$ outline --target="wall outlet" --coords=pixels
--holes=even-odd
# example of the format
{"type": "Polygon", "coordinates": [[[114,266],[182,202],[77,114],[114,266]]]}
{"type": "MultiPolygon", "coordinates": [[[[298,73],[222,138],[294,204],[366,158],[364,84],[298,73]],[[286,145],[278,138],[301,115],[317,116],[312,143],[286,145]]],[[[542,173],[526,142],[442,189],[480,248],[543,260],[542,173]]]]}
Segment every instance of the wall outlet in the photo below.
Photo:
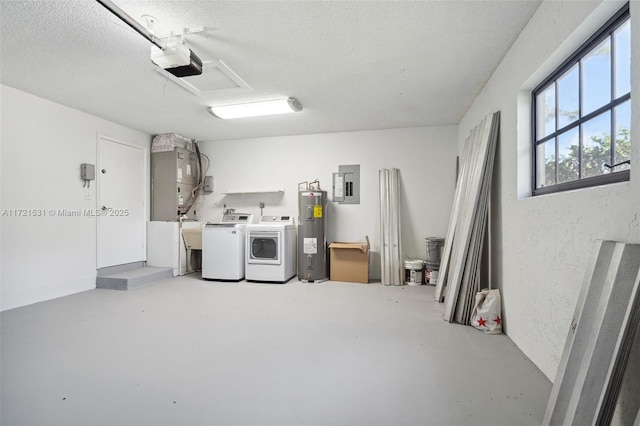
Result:
{"type": "Polygon", "coordinates": [[[92,199],[92,195],[91,191],[87,190],[85,192],[85,200],[90,200],[92,199]]]}

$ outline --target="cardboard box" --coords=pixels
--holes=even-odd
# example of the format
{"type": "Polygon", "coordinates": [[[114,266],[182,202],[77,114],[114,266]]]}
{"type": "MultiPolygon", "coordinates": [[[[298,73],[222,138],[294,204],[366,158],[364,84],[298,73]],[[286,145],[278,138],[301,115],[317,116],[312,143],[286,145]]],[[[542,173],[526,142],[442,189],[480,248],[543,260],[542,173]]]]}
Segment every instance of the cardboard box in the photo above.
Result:
{"type": "Polygon", "coordinates": [[[329,245],[330,253],[330,279],[333,281],[339,281],[365,283],[369,283],[369,241],[367,235],[364,242],[334,242],[329,245]]]}

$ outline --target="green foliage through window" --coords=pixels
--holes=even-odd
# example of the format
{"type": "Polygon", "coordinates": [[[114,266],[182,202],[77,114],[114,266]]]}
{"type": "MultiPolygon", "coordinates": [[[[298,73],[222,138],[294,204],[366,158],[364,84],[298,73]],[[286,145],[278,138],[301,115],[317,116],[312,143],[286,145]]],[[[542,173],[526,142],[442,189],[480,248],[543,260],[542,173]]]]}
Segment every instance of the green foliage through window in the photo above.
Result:
{"type": "MultiPolygon", "coordinates": [[[[583,150],[582,159],[583,168],[582,173],[584,177],[591,177],[611,172],[605,165],[610,163],[611,159],[611,138],[609,134],[603,134],[599,136],[592,136],[590,145],[583,150]]],[[[558,156],[558,182],[566,182],[574,180],[580,173],[580,150],[579,145],[570,145],[570,150],[568,154],[558,156]]],[[[629,160],[631,148],[630,129],[621,128],[616,138],[615,145],[616,154],[614,164],[629,160]]],[[[545,172],[546,182],[556,182],[556,168],[555,155],[546,161],[545,166],[545,172]]],[[[624,164],[615,169],[622,170],[629,169],[629,164],[624,164]]]]}

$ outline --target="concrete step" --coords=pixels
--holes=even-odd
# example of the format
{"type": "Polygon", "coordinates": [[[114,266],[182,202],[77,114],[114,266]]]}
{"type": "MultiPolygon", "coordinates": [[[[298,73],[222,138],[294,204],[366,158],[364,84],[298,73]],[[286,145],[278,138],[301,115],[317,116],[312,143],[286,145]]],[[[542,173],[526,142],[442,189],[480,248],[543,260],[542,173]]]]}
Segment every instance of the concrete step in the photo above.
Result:
{"type": "Polygon", "coordinates": [[[136,288],[143,287],[164,279],[173,278],[173,270],[169,267],[156,267],[144,266],[136,268],[99,276],[97,278],[96,284],[97,288],[105,289],[126,290],[131,290],[136,288]]]}
{"type": "Polygon", "coordinates": [[[109,275],[126,271],[136,269],[138,269],[143,267],[147,264],[143,261],[136,262],[105,267],[98,269],[97,274],[98,276],[102,276],[109,275]]]}

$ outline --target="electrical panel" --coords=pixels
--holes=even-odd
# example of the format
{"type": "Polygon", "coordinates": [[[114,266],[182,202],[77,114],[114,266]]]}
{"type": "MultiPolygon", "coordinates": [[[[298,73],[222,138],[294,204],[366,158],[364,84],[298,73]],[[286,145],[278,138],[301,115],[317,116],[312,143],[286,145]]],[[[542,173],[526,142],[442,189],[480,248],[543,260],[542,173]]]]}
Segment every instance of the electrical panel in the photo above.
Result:
{"type": "MultiPolygon", "coordinates": [[[[95,180],[95,165],[88,163],[82,163],[80,168],[81,172],[81,178],[83,181],[83,187],[88,188],[90,187],[91,181],[95,180]]],[[[85,199],[91,199],[90,192],[86,192],[85,199]]]]}
{"type": "Polygon", "coordinates": [[[213,176],[205,176],[204,179],[203,188],[203,192],[206,193],[212,193],[214,190],[214,183],[213,176]]]}
{"type": "Polygon", "coordinates": [[[88,181],[95,180],[95,164],[83,163],[81,165],[81,179],[88,181]]]}
{"type": "Polygon", "coordinates": [[[151,221],[176,221],[183,215],[187,213],[194,201],[194,196],[193,192],[198,183],[198,166],[196,153],[185,149],[176,148],[171,151],[151,153],[151,221]]]}
{"type": "Polygon", "coordinates": [[[332,201],[344,204],[360,204],[360,165],[340,165],[338,173],[333,173],[333,194],[332,201]]]}

